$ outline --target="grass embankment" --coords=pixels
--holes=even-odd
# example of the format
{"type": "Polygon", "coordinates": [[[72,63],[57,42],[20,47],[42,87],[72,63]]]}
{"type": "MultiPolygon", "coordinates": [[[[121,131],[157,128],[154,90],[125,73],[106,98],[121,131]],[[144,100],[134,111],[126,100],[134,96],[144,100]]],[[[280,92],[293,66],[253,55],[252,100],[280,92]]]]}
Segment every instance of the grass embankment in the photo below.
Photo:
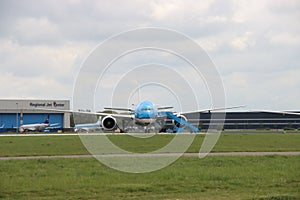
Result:
{"type": "Polygon", "coordinates": [[[161,170],[155,172],[143,174],[131,174],[119,172],[108,168],[93,159],[48,159],[26,160],[12,160],[0,162],[0,198],[7,199],[300,199],[300,156],[259,156],[257,157],[208,157],[201,159],[194,157],[183,157],[171,165],[161,170]]]}
{"type": "MultiPolygon", "coordinates": [[[[34,137],[29,136],[25,137],[0,137],[0,156],[15,156],[38,155],[67,155],[88,154],[88,153],[78,136],[48,136],[34,137]]],[[[300,134],[222,134],[214,148],[213,152],[254,151],[300,151],[300,134]]],[[[150,138],[143,139],[124,135],[112,135],[107,137],[109,137],[111,141],[121,148],[133,152],[148,152],[156,150],[166,145],[173,139],[174,135],[156,135],[150,138]]],[[[187,152],[198,152],[203,141],[204,135],[197,135],[194,141],[187,152]]],[[[96,136],[99,137],[106,137],[104,136],[96,136]]]]}

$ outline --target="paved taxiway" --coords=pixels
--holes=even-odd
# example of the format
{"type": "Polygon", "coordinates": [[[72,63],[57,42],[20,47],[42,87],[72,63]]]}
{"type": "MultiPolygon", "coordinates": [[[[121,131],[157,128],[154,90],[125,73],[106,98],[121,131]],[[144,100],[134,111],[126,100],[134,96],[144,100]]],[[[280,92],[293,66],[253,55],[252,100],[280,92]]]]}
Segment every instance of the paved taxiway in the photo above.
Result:
{"type": "MultiPolygon", "coordinates": [[[[0,157],[0,160],[17,160],[36,159],[41,159],[62,158],[86,158],[109,157],[155,157],[176,156],[196,157],[203,156],[206,154],[192,153],[154,153],[150,153],[146,154],[112,154],[92,155],[62,155],[42,156],[25,156],[5,157],[0,157]]],[[[300,155],[300,152],[212,152],[214,153],[210,153],[206,156],[257,156],[276,155],[300,155]]]]}

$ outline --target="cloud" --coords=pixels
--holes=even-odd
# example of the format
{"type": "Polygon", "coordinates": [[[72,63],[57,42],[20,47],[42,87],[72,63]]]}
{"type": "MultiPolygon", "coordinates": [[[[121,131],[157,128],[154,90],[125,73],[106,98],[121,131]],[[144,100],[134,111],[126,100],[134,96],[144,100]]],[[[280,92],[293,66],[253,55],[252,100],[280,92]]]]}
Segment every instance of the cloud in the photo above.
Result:
{"type": "Polygon", "coordinates": [[[246,104],[248,109],[277,109],[298,110],[298,104],[297,102],[300,96],[296,91],[295,93],[296,88],[300,87],[300,81],[298,77],[300,71],[298,68],[293,70],[288,70],[284,72],[278,72],[260,73],[260,74],[253,72],[236,72],[229,75],[225,77],[224,81],[227,87],[227,98],[230,104],[237,102],[241,104],[246,104]]]}
{"type": "MultiPolygon", "coordinates": [[[[173,29],[183,33],[195,40],[206,50],[219,69],[228,93],[227,97],[230,104],[247,104],[254,107],[264,107],[271,98],[279,100],[278,109],[300,108],[295,91],[299,86],[297,79],[299,72],[300,31],[299,14],[300,3],[296,0],[272,0],[261,1],[231,0],[227,1],[213,0],[199,1],[195,0],[185,1],[181,0],[119,1],[88,1],[72,0],[62,1],[2,0],[0,10],[0,59],[1,85],[10,85],[1,92],[1,98],[20,97],[46,98],[50,96],[58,99],[72,96],[73,83],[85,56],[98,44],[109,37],[122,31],[135,28],[152,26],[173,29]],[[279,87],[283,95],[275,89],[279,87]]],[[[134,58],[129,56],[126,62],[142,63],[148,61],[148,57],[141,55],[134,58]]],[[[183,43],[182,48],[186,48],[183,43]]]]}
{"type": "Polygon", "coordinates": [[[17,77],[10,73],[3,73],[0,80],[0,84],[7,87],[1,87],[1,98],[6,99],[20,99],[18,98],[25,99],[29,98],[38,99],[70,99],[70,95],[69,91],[72,90],[72,86],[70,84],[66,84],[59,82],[53,77],[45,75],[34,78],[28,77],[17,77]]]}
{"type": "Polygon", "coordinates": [[[276,45],[291,46],[299,46],[300,44],[300,35],[292,34],[294,33],[284,32],[278,33],[270,33],[268,34],[269,42],[272,44],[276,45]]]}
{"type": "Polygon", "coordinates": [[[166,21],[170,22],[175,21],[183,23],[190,19],[201,16],[199,13],[206,13],[211,5],[214,1],[212,0],[205,0],[200,3],[198,1],[194,0],[189,1],[173,0],[169,1],[165,0],[161,1],[155,1],[150,1],[150,6],[151,14],[150,16],[154,19],[158,21],[166,21]]]}
{"type": "Polygon", "coordinates": [[[62,42],[62,36],[60,32],[57,27],[46,18],[37,18],[30,17],[26,18],[22,18],[17,20],[14,27],[12,27],[12,32],[16,34],[17,35],[10,35],[13,37],[18,38],[18,42],[28,44],[43,44],[52,45],[58,42],[62,42]]]}
{"type": "Polygon", "coordinates": [[[2,62],[2,66],[1,71],[8,71],[16,76],[22,77],[27,76],[31,77],[38,76],[42,74],[52,74],[57,76],[65,74],[66,75],[69,73],[75,58],[80,51],[80,48],[76,49],[71,46],[57,46],[54,48],[50,46],[46,45],[42,45],[26,46],[21,45],[17,42],[12,40],[0,40],[0,49],[2,62]]]}
{"type": "Polygon", "coordinates": [[[231,40],[230,45],[234,48],[238,50],[245,50],[245,49],[253,47],[255,45],[255,41],[251,38],[252,34],[251,32],[247,32],[242,35],[243,36],[236,37],[231,40]]]}

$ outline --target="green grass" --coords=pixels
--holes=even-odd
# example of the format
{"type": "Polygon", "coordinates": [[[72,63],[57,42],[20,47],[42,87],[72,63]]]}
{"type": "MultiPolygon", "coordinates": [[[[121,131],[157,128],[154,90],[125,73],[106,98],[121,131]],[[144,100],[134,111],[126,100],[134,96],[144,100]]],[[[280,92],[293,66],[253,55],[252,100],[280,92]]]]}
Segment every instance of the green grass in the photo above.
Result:
{"type": "MultiPolygon", "coordinates": [[[[119,172],[106,167],[93,158],[61,159],[5,160],[0,161],[0,199],[259,199],[263,200],[300,199],[300,156],[256,156],[247,157],[239,156],[237,157],[206,157],[202,159],[195,157],[183,157],[164,169],[146,174],[132,174],[119,172]]],[[[0,137],[0,156],[45,155],[57,155],[88,154],[78,136],[55,136],[31,137],[0,137]]],[[[300,151],[300,134],[238,134],[223,134],[220,138],[213,151],[223,152],[230,151],[300,151]]],[[[145,139],[136,138],[129,136],[109,136],[112,142],[127,150],[135,152],[145,152],[152,151],[169,143],[174,136],[170,135],[158,135],[151,138],[145,139]]],[[[198,152],[203,140],[204,135],[198,135],[187,152],[198,152]]]]}
{"type": "Polygon", "coordinates": [[[88,153],[82,144],[78,136],[47,136],[33,137],[29,136],[27,137],[0,137],[0,156],[15,156],[38,155],[53,155],[84,154],[88,154],[88,153]]]}
{"type": "MultiPolygon", "coordinates": [[[[80,138],[77,136],[47,136],[33,137],[29,136],[27,137],[0,137],[0,156],[14,156],[37,155],[65,155],[88,154],[88,152],[82,144],[80,138]]],[[[212,152],[250,151],[300,151],[300,134],[222,134],[212,152]]],[[[151,138],[143,139],[130,136],[114,135],[109,136],[110,140],[121,148],[133,152],[149,152],[160,148],[167,144],[173,139],[174,135],[157,135],[151,138]]],[[[188,152],[198,152],[203,141],[204,135],[197,135],[194,141],[188,150],[188,152]]]]}
{"type": "Polygon", "coordinates": [[[238,151],[248,151],[252,152],[263,151],[300,151],[300,134],[223,134],[213,150],[217,152],[238,151]]]}
{"type": "Polygon", "coordinates": [[[300,199],[300,156],[260,156],[256,157],[208,157],[201,159],[194,157],[183,157],[171,165],[159,171],[143,174],[131,174],[119,172],[108,168],[104,166],[94,159],[48,159],[26,160],[12,160],[0,162],[0,198],[7,199],[264,199],[300,199]]]}
{"type": "MultiPolygon", "coordinates": [[[[300,134],[222,134],[219,139],[212,152],[225,152],[248,151],[252,152],[265,151],[300,151],[300,134]]],[[[110,136],[111,141],[121,148],[134,152],[147,152],[155,150],[162,147],[170,142],[174,136],[170,135],[158,135],[148,139],[144,139],[128,136],[110,136]]],[[[199,152],[200,147],[203,141],[204,137],[203,135],[197,135],[194,140],[187,152],[199,152]]]]}

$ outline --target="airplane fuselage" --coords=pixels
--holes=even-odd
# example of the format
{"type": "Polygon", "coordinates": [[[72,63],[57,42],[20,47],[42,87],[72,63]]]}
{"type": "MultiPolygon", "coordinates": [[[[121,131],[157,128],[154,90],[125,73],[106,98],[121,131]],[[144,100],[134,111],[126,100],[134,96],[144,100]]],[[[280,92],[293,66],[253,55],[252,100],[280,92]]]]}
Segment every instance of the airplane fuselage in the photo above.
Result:
{"type": "Polygon", "coordinates": [[[40,124],[36,124],[22,125],[20,126],[20,130],[23,131],[39,131],[44,129],[48,127],[50,124],[44,123],[38,123],[40,124]]]}
{"type": "MultiPolygon", "coordinates": [[[[99,120],[95,123],[83,124],[79,124],[74,126],[74,131],[77,132],[81,131],[82,130],[87,132],[90,131],[96,130],[100,128],[101,126],[101,120],[99,120]]],[[[101,119],[100,117],[99,119],[101,119]]]]}
{"type": "Polygon", "coordinates": [[[152,102],[148,101],[144,101],[140,103],[139,103],[135,109],[135,123],[139,125],[146,126],[150,124],[156,123],[155,122],[158,115],[158,110],[157,108],[152,102]]]}

